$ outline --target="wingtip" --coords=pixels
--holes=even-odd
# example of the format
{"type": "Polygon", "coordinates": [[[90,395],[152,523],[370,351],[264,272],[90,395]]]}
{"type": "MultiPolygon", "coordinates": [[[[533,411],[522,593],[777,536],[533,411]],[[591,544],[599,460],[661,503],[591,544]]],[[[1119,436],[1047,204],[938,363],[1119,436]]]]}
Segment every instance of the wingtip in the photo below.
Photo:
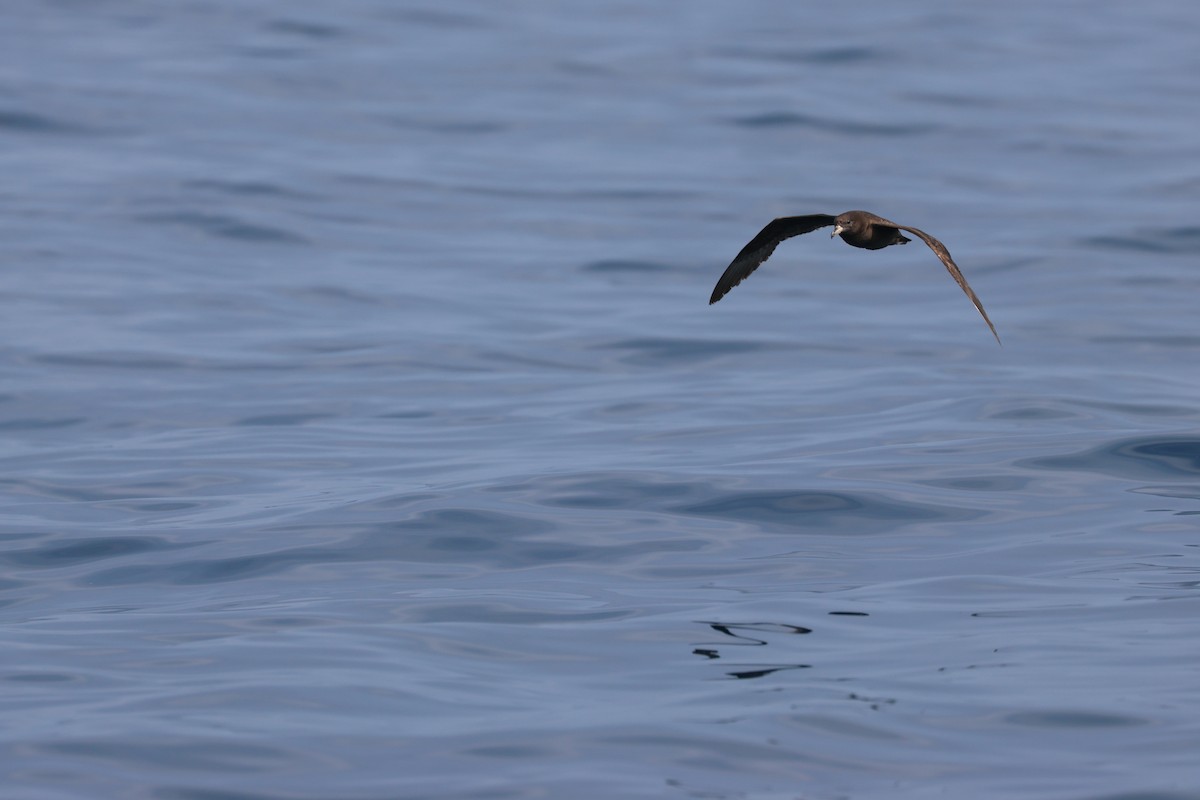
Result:
{"type": "Polygon", "coordinates": [[[982,309],[981,305],[979,308],[981,315],[999,346],[1003,347],[1003,343],[1000,338],[998,332],[990,319],[982,309]]]}

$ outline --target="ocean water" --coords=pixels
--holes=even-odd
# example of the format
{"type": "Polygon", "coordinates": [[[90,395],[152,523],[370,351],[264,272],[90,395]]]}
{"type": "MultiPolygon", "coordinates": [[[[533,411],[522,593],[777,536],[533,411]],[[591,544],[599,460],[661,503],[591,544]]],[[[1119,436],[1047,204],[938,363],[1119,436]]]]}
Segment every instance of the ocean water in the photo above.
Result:
{"type": "Polygon", "coordinates": [[[745,3],[231,2],[12,2],[0,31],[0,637],[0,796],[20,800],[330,800],[556,798],[1195,800],[1200,797],[1200,60],[1198,7],[1188,2],[966,4],[941,0],[825,6],[772,0],[745,3]],[[999,329],[1002,348],[921,242],[871,253],[817,233],[786,242],[753,277],[712,308],[707,295],[732,256],[773,216],[863,208],[926,229],[947,243],[999,329]]]}

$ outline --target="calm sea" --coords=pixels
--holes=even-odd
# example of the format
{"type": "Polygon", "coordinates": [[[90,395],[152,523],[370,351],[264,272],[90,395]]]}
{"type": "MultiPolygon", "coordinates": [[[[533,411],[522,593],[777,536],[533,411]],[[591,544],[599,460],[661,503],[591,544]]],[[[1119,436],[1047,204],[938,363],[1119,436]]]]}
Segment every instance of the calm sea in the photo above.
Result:
{"type": "Polygon", "coordinates": [[[0,40],[0,794],[15,800],[488,800],[538,798],[1197,800],[1200,796],[1200,10],[1194,2],[730,2],[592,3],[346,0],[293,3],[8,0],[0,40]],[[749,280],[712,308],[707,295],[731,258],[771,217],[857,208],[917,226],[945,240],[997,325],[1003,348],[922,243],[868,253],[816,233],[789,241],[749,280]]]}

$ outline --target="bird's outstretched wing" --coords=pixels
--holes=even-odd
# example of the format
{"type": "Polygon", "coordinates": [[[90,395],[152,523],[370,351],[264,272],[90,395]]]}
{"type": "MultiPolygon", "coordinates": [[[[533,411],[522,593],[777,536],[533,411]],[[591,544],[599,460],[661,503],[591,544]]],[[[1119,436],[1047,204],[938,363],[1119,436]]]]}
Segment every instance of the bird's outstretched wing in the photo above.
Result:
{"type": "Polygon", "coordinates": [[[736,256],[717,282],[710,299],[710,305],[716,302],[747,277],[770,256],[777,246],[786,239],[834,224],[836,217],[829,215],[817,214],[812,215],[778,218],[767,224],[736,256]]]}
{"type": "Polygon", "coordinates": [[[872,225],[884,225],[896,228],[913,234],[920,238],[939,258],[951,276],[977,309],[999,344],[1002,344],[995,327],[991,321],[981,302],[969,285],[962,273],[952,258],[948,250],[941,241],[919,229],[910,226],[900,225],[872,214],[872,225]]]}

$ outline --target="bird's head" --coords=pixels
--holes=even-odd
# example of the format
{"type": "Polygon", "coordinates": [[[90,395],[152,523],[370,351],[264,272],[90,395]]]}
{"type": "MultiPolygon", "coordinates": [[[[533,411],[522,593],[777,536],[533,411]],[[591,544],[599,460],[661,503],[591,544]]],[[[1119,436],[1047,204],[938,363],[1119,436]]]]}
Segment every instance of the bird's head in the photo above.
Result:
{"type": "Polygon", "coordinates": [[[847,212],[836,217],[834,227],[831,234],[831,238],[844,234],[854,234],[860,231],[863,226],[862,220],[852,213],[847,212]]]}

